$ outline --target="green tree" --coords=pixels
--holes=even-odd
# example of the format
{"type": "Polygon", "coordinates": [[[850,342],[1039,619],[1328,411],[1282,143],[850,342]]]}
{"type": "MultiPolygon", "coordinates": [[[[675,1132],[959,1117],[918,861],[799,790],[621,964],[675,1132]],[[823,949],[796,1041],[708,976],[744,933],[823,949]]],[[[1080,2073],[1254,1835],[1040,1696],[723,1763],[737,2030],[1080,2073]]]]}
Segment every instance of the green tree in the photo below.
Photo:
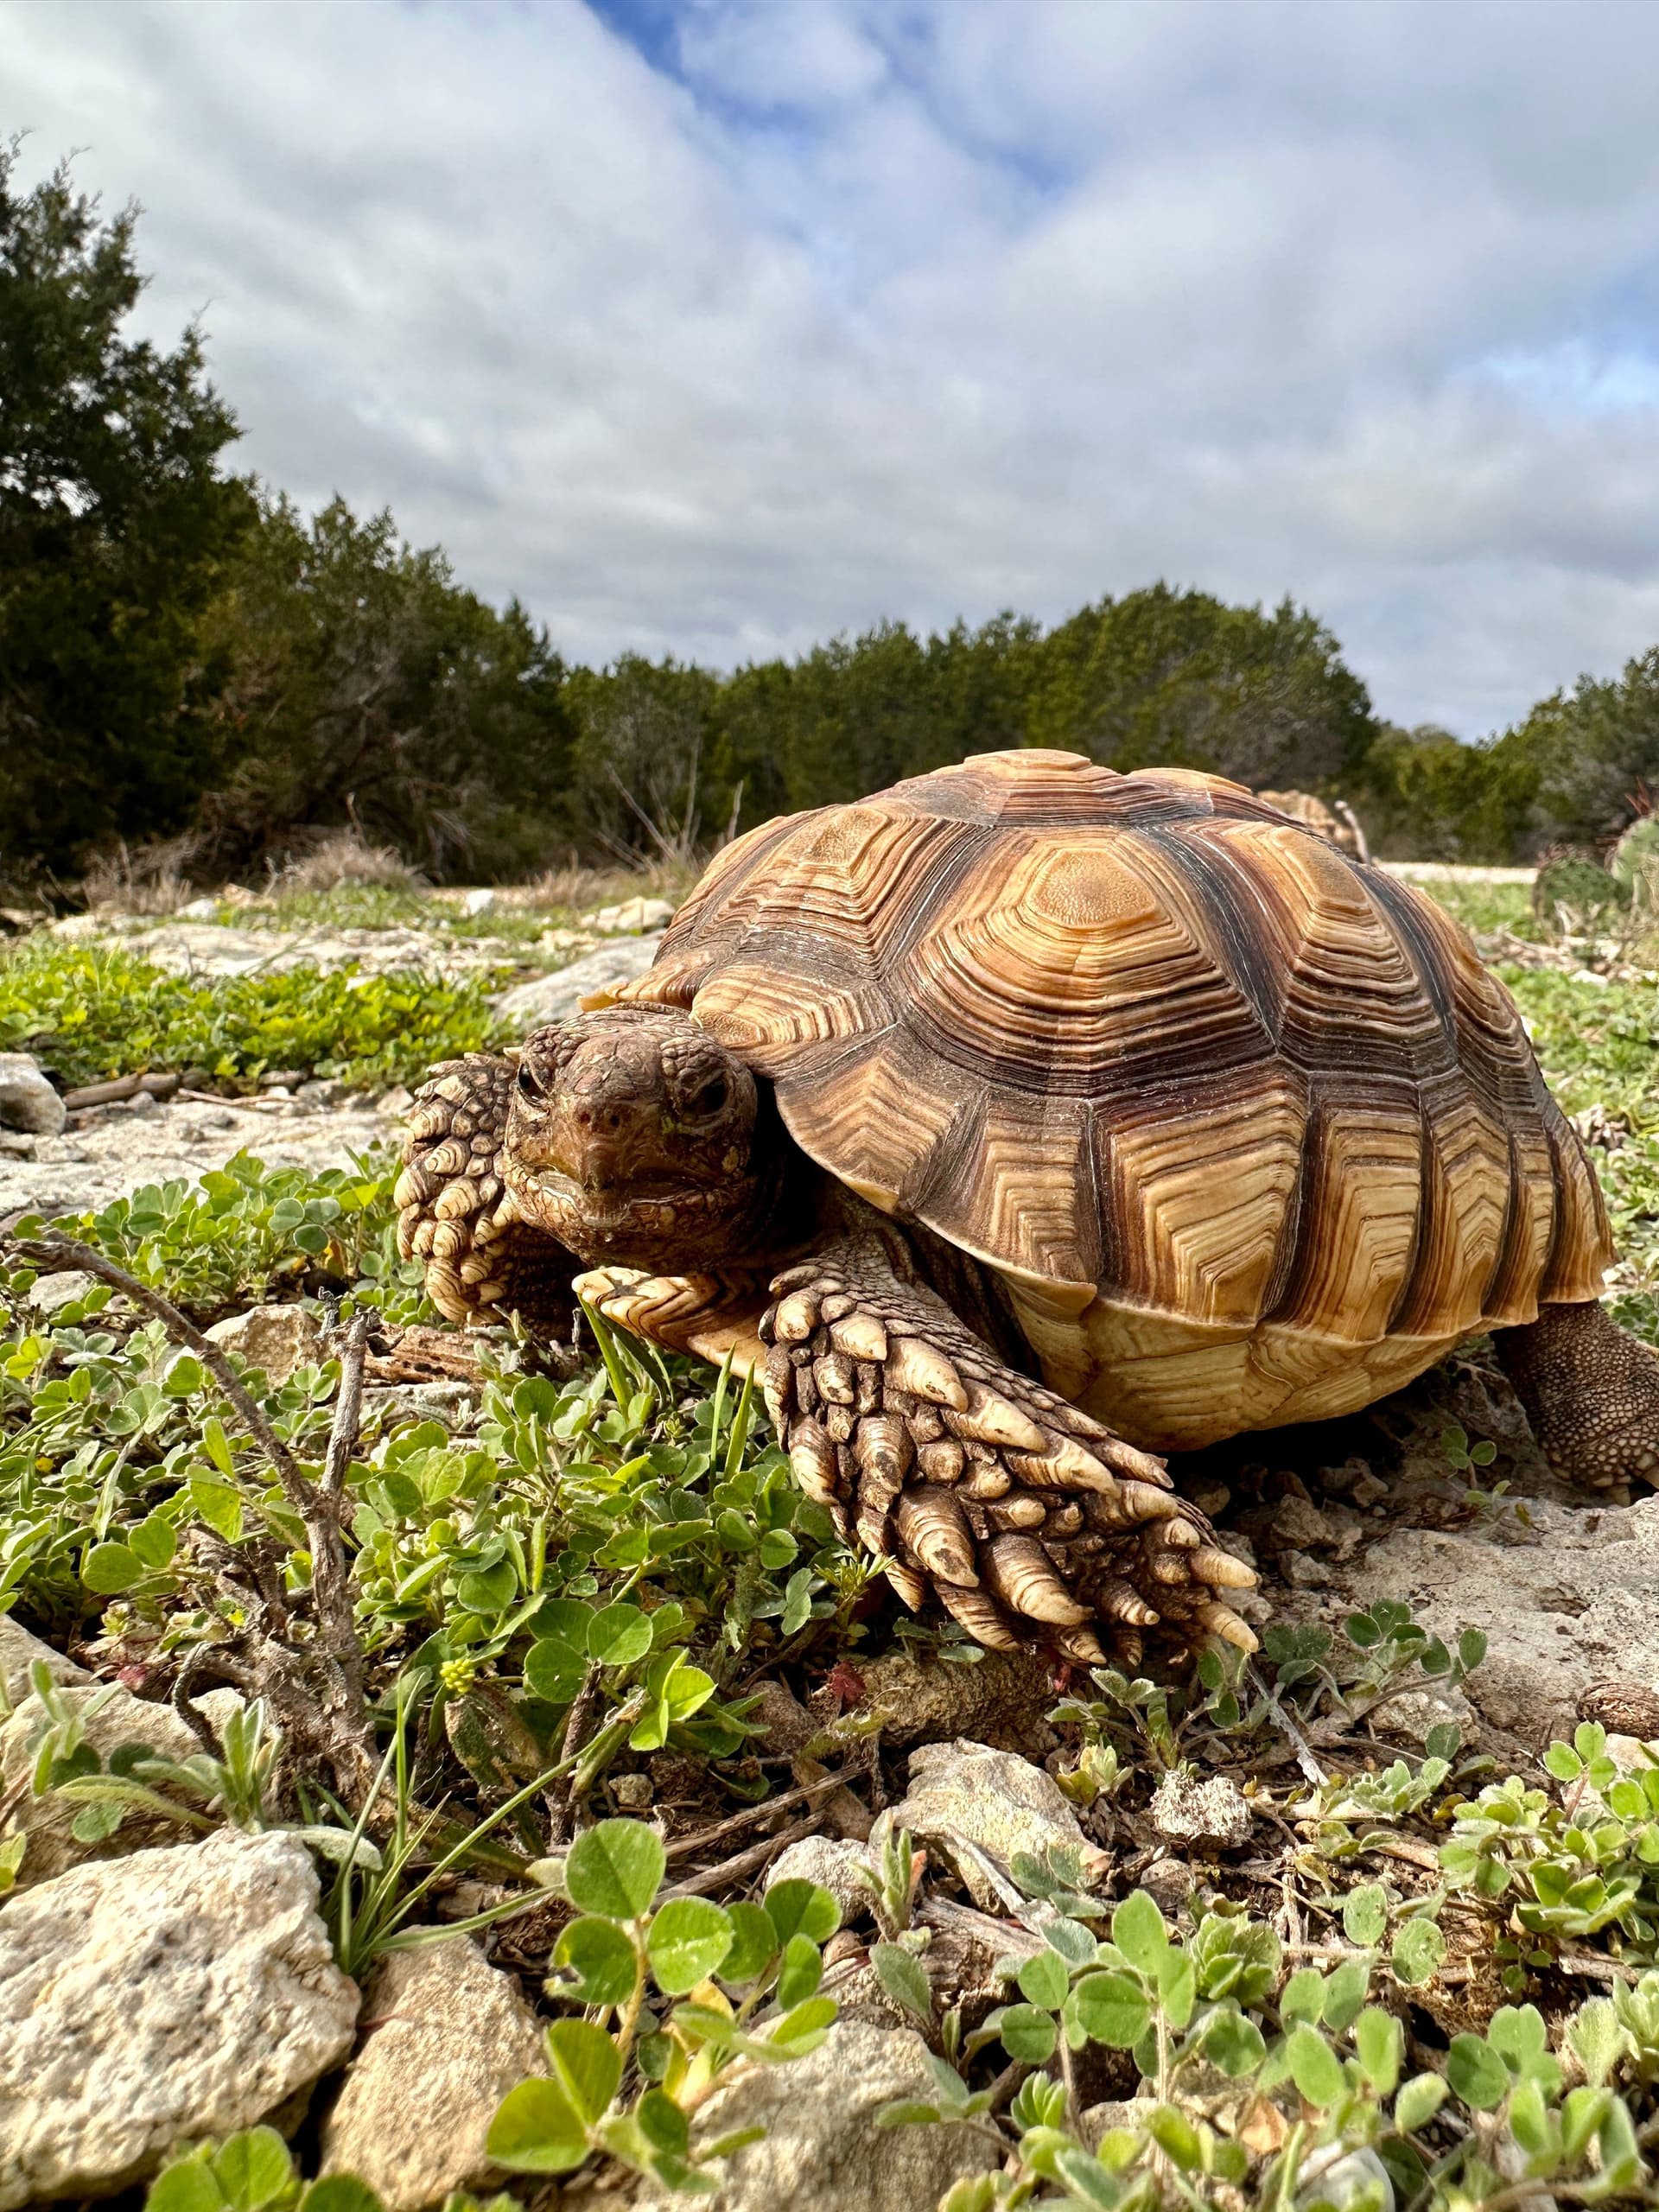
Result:
{"type": "Polygon", "coordinates": [[[1538,779],[1529,751],[1505,739],[1466,744],[1445,728],[1426,724],[1409,729],[1384,724],[1349,793],[1365,822],[1374,850],[1381,856],[1503,865],[1526,858],[1535,842],[1533,830],[1538,779]]]}
{"type": "Polygon", "coordinates": [[[1227,777],[1255,788],[1330,790],[1357,771],[1377,733],[1365,687],[1343,664],[1336,640],[1313,615],[1285,601],[1271,614],[1161,583],[1082,609],[1045,639],[1029,709],[1028,741],[1080,751],[1124,772],[1154,764],[1182,766],[1227,777]]]}
{"type": "Polygon", "coordinates": [[[1523,765],[1535,785],[1532,822],[1535,840],[1593,843],[1615,836],[1634,817],[1643,790],[1659,791],[1659,645],[1630,660],[1618,678],[1580,677],[1576,685],[1552,695],[1534,707],[1525,720],[1504,734],[1494,749],[1510,761],[1523,765]]]}
{"type": "Polygon", "coordinates": [[[360,521],[338,497],[310,521],[283,494],[261,493],[257,517],[202,625],[203,651],[220,677],[211,712],[224,778],[200,810],[200,863],[232,872],[303,843],[305,831],[352,821],[435,876],[510,874],[537,863],[572,832],[565,798],[570,741],[563,664],[516,601],[502,614],[455,583],[442,553],[407,545],[387,512],[360,521]]]}
{"type": "Polygon", "coordinates": [[[194,711],[197,620],[221,563],[250,517],[247,488],[219,473],[219,455],[238,434],[234,418],[204,378],[200,334],[192,326],[170,353],[123,331],[144,283],[133,260],[134,207],[105,221],[94,200],[74,190],[67,166],[27,193],[16,187],[17,143],[0,148],[0,845],[61,871],[102,834],[137,835],[168,829],[186,819],[213,766],[213,733],[194,711]]]}

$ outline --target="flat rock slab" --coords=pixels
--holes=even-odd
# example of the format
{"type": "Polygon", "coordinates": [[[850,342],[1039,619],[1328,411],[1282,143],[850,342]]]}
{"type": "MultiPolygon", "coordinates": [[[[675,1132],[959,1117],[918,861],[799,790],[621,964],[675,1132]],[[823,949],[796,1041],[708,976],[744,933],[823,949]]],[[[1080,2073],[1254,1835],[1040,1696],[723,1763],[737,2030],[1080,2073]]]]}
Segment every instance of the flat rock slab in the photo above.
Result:
{"type": "Polygon", "coordinates": [[[270,1166],[351,1167],[350,1154],[401,1139],[397,1121],[371,1106],[327,1107],[296,1100],[200,1103],[175,1100],[135,1115],[122,1108],[83,1129],[34,1141],[29,1157],[0,1156],[0,1220],[25,1211],[52,1217],[100,1209],[143,1185],[179,1179],[193,1181],[245,1150],[270,1166]]]}
{"type": "Polygon", "coordinates": [[[80,1867],[6,1903],[0,1916],[0,2212],[43,2199],[104,2196],[143,2182],[179,2145],[256,2125],[340,2061],[352,2043],[359,1993],[334,1964],[318,1908],[318,1880],[307,1849],[294,1835],[224,1831],[186,1849],[143,1852],[115,1863],[80,1867]]]}
{"type": "Polygon", "coordinates": [[[1484,1719],[1535,1746],[1571,1735],[1580,1699],[1593,1683],[1617,1676],[1659,1690],[1659,1495],[1627,1508],[1579,1508],[1535,1497],[1528,1502],[1530,1529],[1503,1515],[1495,1529],[1444,1530],[1400,1529],[1362,1548],[1338,1573],[1338,1615],[1382,1596],[1409,1599],[1419,1621],[1452,1643],[1463,1626],[1481,1627],[1489,1638],[1488,1656],[1465,1683],[1465,1693],[1484,1719]]]}
{"type": "Polygon", "coordinates": [[[87,1671],[24,1629],[10,1613],[0,1615],[0,1682],[3,1683],[6,1703],[15,1707],[29,1694],[31,1669],[38,1662],[45,1662],[53,1681],[60,1685],[88,1683],[92,1680],[87,1671]]]}
{"type": "Polygon", "coordinates": [[[527,1032],[544,1023],[565,1020],[579,1012],[582,999],[635,980],[652,966],[662,940],[659,934],[621,938],[550,976],[523,983],[504,993],[493,1001],[496,1012],[527,1032]]]}
{"type": "MultiPolygon", "coordinates": [[[[161,1847],[187,1841],[194,1833],[186,1824],[141,1810],[130,1812],[115,1834],[97,1845],[82,1844],[71,1832],[81,1805],[55,1792],[36,1797],[23,1786],[35,1762],[35,1747],[48,1718],[38,1698],[30,1694],[0,1726],[0,1797],[23,1790],[3,1822],[4,1834],[25,1833],[29,1840],[16,1885],[19,1891],[48,1882],[82,1862],[125,1856],[145,1846],[161,1847]]],[[[116,1750],[138,1744],[165,1758],[183,1760],[202,1749],[192,1729],[170,1707],[142,1700],[123,1686],[94,1683],[84,1677],[60,1684],[64,1701],[84,1722],[84,1741],[105,1764],[116,1750]]]]}

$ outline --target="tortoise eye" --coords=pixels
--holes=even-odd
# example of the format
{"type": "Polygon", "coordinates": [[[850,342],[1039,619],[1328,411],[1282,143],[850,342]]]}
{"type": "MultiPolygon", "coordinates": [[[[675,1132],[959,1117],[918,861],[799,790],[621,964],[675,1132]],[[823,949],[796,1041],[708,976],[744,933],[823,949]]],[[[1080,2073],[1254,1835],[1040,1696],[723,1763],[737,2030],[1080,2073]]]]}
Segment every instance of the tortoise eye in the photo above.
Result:
{"type": "Polygon", "coordinates": [[[517,1086],[520,1093],[527,1098],[539,1101],[544,1097],[543,1087],[528,1064],[521,1063],[517,1079],[517,1086]]]}
{"type": "Polygon", "coordinates": [[[728,1103],[729,1088],[726,1077],[717,1074],[704,1083],[689,1101],[685,1110],[690,1118],[700,1120],[709,1118],[721,1112],[728,1103]]]}

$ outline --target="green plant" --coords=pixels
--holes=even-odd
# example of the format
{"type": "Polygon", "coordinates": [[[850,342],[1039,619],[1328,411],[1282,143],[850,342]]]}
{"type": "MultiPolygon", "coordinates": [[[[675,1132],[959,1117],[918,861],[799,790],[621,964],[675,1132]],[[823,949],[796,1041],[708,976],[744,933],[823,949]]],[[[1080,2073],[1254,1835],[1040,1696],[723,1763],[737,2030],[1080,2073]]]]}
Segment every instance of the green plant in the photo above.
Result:
{"type": "MultiPolygon", "coordinates": [[[[373,2190],[350,2174],[338,2174],[308,2183],[301,2181],[287,2144],[273,2127],[263,2126],[238,2132],[220,2143],[202,2145],[166,2165],[149,2185],[143,2212],[380,2212],[381,2201],[373,2190]]],[[[459,2212],[466,2200],[451,2199],[444,2212],[459,2212]]],[[[495,2199],[491,2212],[505,2212],[504,2199],[495,2199]]]]}
{"type": "Polygon", "coordinates": [[[1607,2000],[1595,1999],[1567,2025],[1566,2042],[1591,2052],[1586,2086],[1567,2091],[1542,2018],[1533,2006],[1500,2008],[1484,2033],[1454,2036],[1440,2071],[1403,2078],[1406,2040],[1396,2013],[1369,1998],[1376,1954],[1361,1948],[1329,1974],[1308,1965],[1283,1978],[1281,1946],[1272,1929],[1236,1912],[1207,1914],[1186,1943],[1173,1939],[1154,1899],[1135,1891],[1114,1910],[1109,1942],[1065,1917],[1044,1924],[1042,1947],[998,1968],[1018,1986],[1019,2001],[997,2008],[961,2047],[967,2060],[990,2041],[1033,2069],[1000,2121],[989,2090],[973,2088],[957,2065],[931,2056],[935,2097],[890,2104],[880,2116],[884,2126],[966,2122],[1007,2153],[1002,2172],[958,2183],[942,2202],[956,2212],[1020,2204],[1052,2184],[1065,2203],[1130,2212],[1211,2201],[1215,2190],[1243,2190],[1265,2208],[1330,2202],[1320,2187],[1347,2160],[1361,2178],[1335,2201],[1381,2208],[1389,2191],[1438,2212],[1499,2203],[1516,2177],[1561,2188],[1575,2201],[1638,2196],[1648,2179],[1636,2123],[1625,2098],[1608,2084],[1617,2069],[1637,2074],[1647,2049],[1648,1993],[1626,2005],[1643,2024],[1630,2031],[1607,2000]],[[1129,2051],[1145,2087],[1132,2125],[1110,2128],[1090,2150],[1081,2139],[1068,2057],[1092,2042],[1129,2051]]]}
{"type": "Polygon", "coordinates": [[[553,1953],[553,1992],[586,2007],[586,2017],[558,2019],[546,2031],[550,2076],[521,2082],[502,2102],[488,2134],[489,2155],[512,2171],[569,2173],[599,2151],[675,2190],[709,2194],[718,2185],[717,2162],[760,2131],[746,2131],[693,2148],[690,2122],[703,2101],[739,2069],[801,2057],[820,2044],[836,2015],[835,2001],[819,1995],[823,1944],[838,1924],[838,1908],[827,1892],[805,1881],[774,1884],[762,1904],[721,1907],[699,1897],[658,1898],[666,1864],[661,1840],[642,1822],[609,1819],[586,1831],[571,1847],[563,1866],[563,1888],[580,1916],[563,1929],[553,1953]]]}
{"type": "Polygon", "coordinates": [[[1649,1960],[1659,1955],[1659,1758],[1630,1775],[1622,1775],[1606,1751],[1606,1732],[1598,1723],[1582,1723],[1572,1745],[1554,1741],[1546,1753],[1546,1767],[1562,1793],[1560,1800],[1514,1776],[1483,1789],[1477,1799],[1457,1807],[1451,1834],[1440,1851],[1447,1883],[1493,1902],[1513,1900],[1514,1924],[1526,1940],[1499,1944],[1510,1987],[1523,1986],[1526,1967],[1548,1966],[1560,1943],[1618,1928],[1628,1955],[1649,1960]]]}
{"type": "Polygon", "coordinates": [[[238,1091],[255,1089],[266,1071],[301,1071],[368,1090],[417,1082],[434,1062],[495,1043],[502,1033],[486,998],[495,979],[486,973],[460,982],[412,970],[378,975],[302,967],[213,979],[177,976],[122,949],[35,936],[0,954],[0,1051],[30,1051],[67,1087],[142,1071],[191,1072],[196,1087],[238,1091]]]}

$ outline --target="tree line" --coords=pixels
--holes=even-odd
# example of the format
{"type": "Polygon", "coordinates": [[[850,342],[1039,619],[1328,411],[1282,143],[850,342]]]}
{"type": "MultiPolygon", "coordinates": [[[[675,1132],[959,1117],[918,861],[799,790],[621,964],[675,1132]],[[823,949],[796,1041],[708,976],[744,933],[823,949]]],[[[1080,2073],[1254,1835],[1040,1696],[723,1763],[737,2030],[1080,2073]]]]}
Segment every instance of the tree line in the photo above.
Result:
{"type": "Polygon", "coordinates": [[[238,424],[205,373],[200,334],[188,328],[170,351],[128,334],[140,289],[131,207],[106,219],[65,169],[23,192],[13,148],[0,148],[0,872],[14,881],[67,880],[111,842],[170,839],[180,865],[206,880],[253,874],[348,820],[436,879],[505,879],[571,857],[686,855],[777,812],[851,798],[978,751],[1027,744],[1064,747],[1123,769],[1164,762],[1349,799],[1382,852],[1500,862],[1616,834],[1659,774],[1659,646],[1611,679],[1580,678],[1484,743],[1382,721],[1327,627],[1305,608],[1242,607],[1163,582],[1094,602],[1052,628],[1012,614],[925,636],[898,622],[728,672],[626,653],[603,670],[569,664],[520,604],[495,608],[457,581],[442,551],[405,543],[389,513],[360,518],[338,499],[315,516],[228,467],[238,424]]]}

